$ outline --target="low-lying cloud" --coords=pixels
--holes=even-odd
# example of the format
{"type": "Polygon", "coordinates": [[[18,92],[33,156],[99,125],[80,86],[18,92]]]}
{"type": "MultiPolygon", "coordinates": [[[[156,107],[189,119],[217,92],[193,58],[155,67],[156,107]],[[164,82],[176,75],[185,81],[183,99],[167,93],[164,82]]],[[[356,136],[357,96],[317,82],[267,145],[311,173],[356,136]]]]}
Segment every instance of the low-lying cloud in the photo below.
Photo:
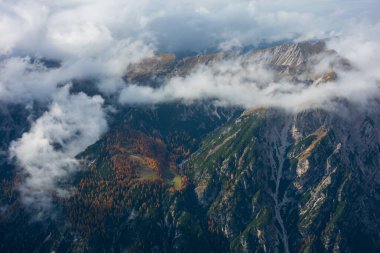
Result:
{"type": "Polygon", "coordinates": [[[65,86],[55,95],[54,100],[48,111],[35,121],[28,132],[24,133],[20,139],[16,140],[11,143],[10,152],[11,158],[15,159],[17,164],[21,169],[21,173],[25,175],[25,180],[20,187],[21,196],[24,203],[40,210],[47,210],[50,206],[53,195],[61,196],[67,194],[66,189],[60,187],[59,185],[64,182],[75,172],[80,168],[79,163],[75,156],[87,147],[97,141],[101,134],[105,132],[107,128],[107,124],[103,107],[103,99],[99,96],[90,97],[82,93],[74,95],[69,95],[69,86],[65,86]]]}
{"type": "Polygon", "coordinates": [[[149,46],[139,42],[125,41],[121,41],[111,47],[106,53],[100,53],[96,56],[88,58],[67,59],[61,62],[59,67],[52,68],[43,63],[43,59],[37,59],[27,56],[26,57],[16,56],[9,57],[0,62],[0,102],[11,103],[26,103],[35,100],[49,101],[56,92],[59,86],[75,79],[80,80],[98,80],[98,84],[102,91],[107,92],[114,92],[116,88],[120,86],[122,82],[122,77],[127,66],[153,54],[152,50],[149,46]],[[112,81],[113,85],[107,85],[112,81]]]}

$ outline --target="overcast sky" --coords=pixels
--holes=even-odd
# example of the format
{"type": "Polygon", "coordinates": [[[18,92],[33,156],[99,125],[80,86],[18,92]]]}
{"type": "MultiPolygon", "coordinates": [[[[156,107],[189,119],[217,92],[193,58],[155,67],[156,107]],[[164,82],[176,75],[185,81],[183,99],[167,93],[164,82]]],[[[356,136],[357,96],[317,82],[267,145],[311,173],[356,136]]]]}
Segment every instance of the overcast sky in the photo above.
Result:
{"type": "Polygon", "coordinates": [[[124,40],[130,41],[141,40],[148,44],[153,44],[156,49],[168,51],[195,50],[201,50],[211,47],[215,47],[224,42],[234,41],[243,45],[254,44],[262,40],[278,40],[286,38],[318,38],[340,33],[350,24],[365,20],[376,22],[380,19],[378,14],[380,2],[376,0],[359,1],[345,0],[276,0],[268,1],[261,0],[251,1],[237,0],[233,1],[221,0],[206,0],[202,1],[176,0],[161,1],[157,0],[142,0],[138,1],[124,0],[69,0],[65,1],[49,0],[1,0],[0,5],[0,31],[2,35],[0,39],[0,52],[4,54],[22,53],[43,55],[54,57],[71,55],[92,56],[124,40]]]}

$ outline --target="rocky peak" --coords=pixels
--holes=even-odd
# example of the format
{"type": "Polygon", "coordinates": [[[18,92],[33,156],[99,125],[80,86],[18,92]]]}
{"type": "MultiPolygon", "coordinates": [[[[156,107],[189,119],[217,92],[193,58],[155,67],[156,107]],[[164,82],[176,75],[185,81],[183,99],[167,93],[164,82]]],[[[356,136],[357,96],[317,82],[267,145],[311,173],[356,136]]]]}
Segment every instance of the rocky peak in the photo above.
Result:
{"type": "Polygon", "coordinates": [[[251,56],[252,57],[266,64],[281,66],[296,67],[307,62],[311,56],[319,54],[326,50],[325,42],[321,41],[313,42],[305,41],[307,42],[303,42],[287,44],[274,47],[254,52],[251,56]]]}

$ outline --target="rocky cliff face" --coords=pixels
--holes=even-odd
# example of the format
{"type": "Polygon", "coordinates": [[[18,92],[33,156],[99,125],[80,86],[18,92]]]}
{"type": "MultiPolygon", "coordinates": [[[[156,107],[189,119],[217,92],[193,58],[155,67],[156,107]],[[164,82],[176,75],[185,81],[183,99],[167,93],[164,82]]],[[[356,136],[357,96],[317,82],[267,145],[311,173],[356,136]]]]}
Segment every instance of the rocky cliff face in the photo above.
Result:
{"type": "MultiPolygon", "coordinates": [[[[332,111],[316,109],[293,113],[273,108],[243,110],[239,108],[224,108],[216,106],[211,102],[187,105],[176,102],[149,107],[122,107],[113,115],[109,132],[96,143],[77,156],[85,169],[71,181],[76,191],[68,198],[56,198],[54,215],[44,220],[33,221],[33,216],[18,198],[16,170],[11,164],[0,164],[1,169],[13,172],[2,174],[1,199],[3,206],[0,219],[0,252],[376,252],[380,250],[380,172],[380,120],[379,103],[374,101],[370,108],[358,108],[345,100],[343,106],[332,111]]],[[[173,76],[184,76],[200,64],[211,64],[229,57],[240,57],[244,61],[255,61],[270,67],[277,73],[277,77],[313,85],[334,81],[337,77],[336,68],[351,69],[351,65],[326,47],[323,42],[307,42],[279,46],[242,55],[218,54],[178,59],[173,55],[163,54],[137,65],[130,66],[124,79],[129,82],[157,87],[173,76]],[[318,75],[310,71],[310,66],[319,62],[324,57],[334,57],[329,71],[318,75]]],[[[14,136],[19,136],[29,126],[26,122],[17,127],[17,114],[26,121],[28,113],[15,114],[4,109],[1,113],[3,119],[0,130],[6,137],[1,144],[4,150],[14,136]]]]}
{"type": "Polygon", "coordinates": [[[277,110],[259,110],[246,113],[216,132],[207,139],[200,150],[189,159],[186,171],[194,177],[197,196],[205,208],[216,229],[221,231],[231,242],[231,250],[238,251],[254,252],[258,249],[271,252],[354,252],[361,248],[373,252],[379,247],[378,243],[380,235],[375,221],[379,219],[379,211],[375,204],[379,201],[379,181],[378,177],[379,165],[379,131],[374,127],[378,119],[376,114],[356,112],[354,108],[349,118],[332,113],[314,110],[291,115],[277,110]]]}

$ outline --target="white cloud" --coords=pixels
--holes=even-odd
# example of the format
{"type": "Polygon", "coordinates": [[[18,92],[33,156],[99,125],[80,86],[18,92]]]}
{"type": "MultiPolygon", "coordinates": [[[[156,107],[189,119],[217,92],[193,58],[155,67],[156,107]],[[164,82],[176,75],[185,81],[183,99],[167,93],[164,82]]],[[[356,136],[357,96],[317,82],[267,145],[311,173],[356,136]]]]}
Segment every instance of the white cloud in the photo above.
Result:
{"type": "Polygon", "coordinates": [[[102,107],[103,103],[103,99],[99,96],[90,97],[82,93],[75,95],[69,95],[69,86],[65,86],[55,95],[54,100],[48,111],[33,123],[29,132],[24,133],[21,138],[11,143],[10,152],[10,156],[15,159],[22,172],[26,177],[20,188],[22,199],[25,204],[43,211],[49,208],[54,194],[64,194],[66,189],[60,187],[59,183],[65,182],[71,175],[79,169],[79,165],[75,156],[87,147],[95,142],[107,128],[107,124],[105,114],[102,107]]]}
{"type": "Polygon", "coordinates": [[[151,56],[152,52],[151,47],[142,43],[137,41],[122,40],[115,43],[105,52],[89,58],[84,57],[72,59],[67,59],[61,63],[61,67],[57,68],[48,68],[39,61],[34,61],[29,57],[9,57],[0,62],[0,101],[4,102],[21,103],[26,103],[32,100],[50,100],[57,90],[57,85],[76,79],[98,79],[99,85],[102,91],[108,92],[116,90],[115,85],[116,83],[118,88],[122,82],[122,77],[129,63],[138,62],[141,58],[151,56]]]}

